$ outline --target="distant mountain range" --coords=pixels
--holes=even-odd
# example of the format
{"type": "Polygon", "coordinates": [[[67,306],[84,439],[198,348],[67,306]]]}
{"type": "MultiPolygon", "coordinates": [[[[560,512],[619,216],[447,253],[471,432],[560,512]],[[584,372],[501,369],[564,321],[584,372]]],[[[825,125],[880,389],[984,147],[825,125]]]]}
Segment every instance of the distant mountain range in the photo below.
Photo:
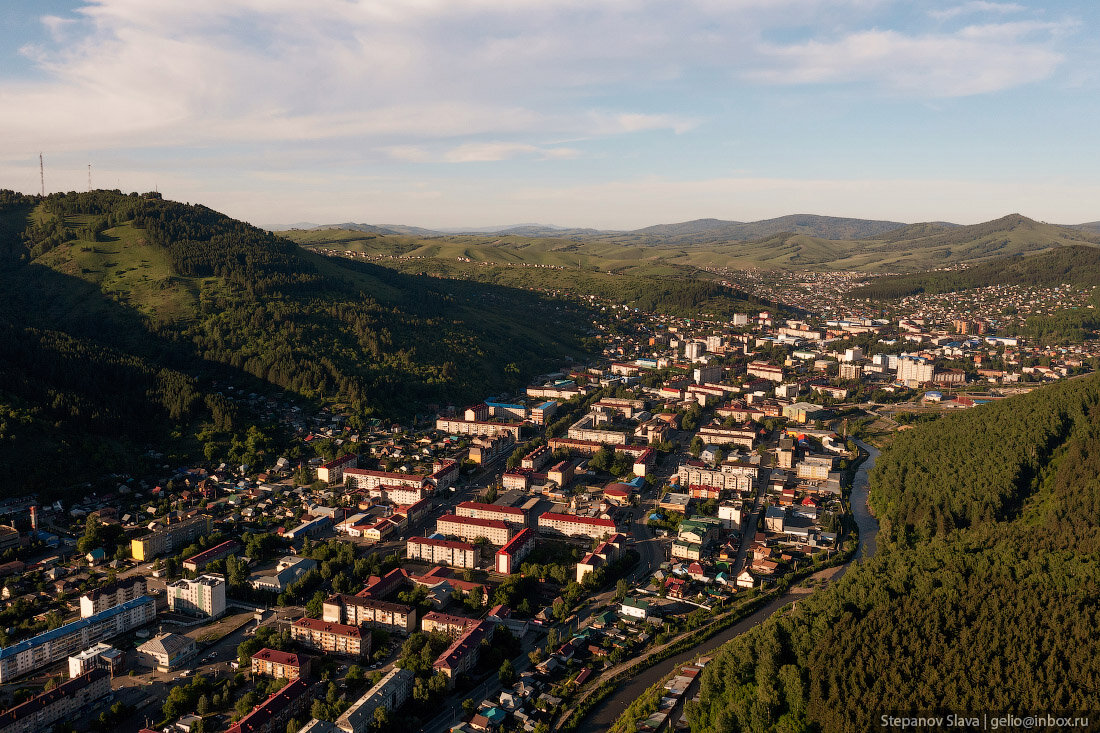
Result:
{"type": "MultiPolygon", "coordinates": [[[[604,230],[588,228],[576,228],[530,223],[493,227],[431,229],[406,225],[351,223],[317,225],[297,224],[289,228],[313,231],[336,230],[357,231],[382,235],[399,235],[421,237],[464,235],[493,235],[541,238],[621,240],[625,238],[643,238],[646,243],[677,246],[693,246],[727,242],[760,240],[782,234],[803,235],[826,240],[848,240],[869,239],[899,241],[938,234],[966,226],[943,221],[907,224],[903,222],[804,214],[795,214],[749,222],[708,218],[675,223],[655,225],[633,230],[604,230]]],[[[1071,225],[1053,225],[1100,234],[1100,221],[1071,225]]]]}
{"type": "Polygon", "coordinates": [[[1100,246],[1100,223],[1064,226],[1039,222],[1016,213],[972,226],[941,222],[907,223],[809,215],[794,215],[750,223],[705,219],[620,232],[521,225],[494,232],[449,233],[406,227],[357,224],[332,225],[307,231],[290,231],[285,235],[305,245],[332,246],[424,258],[460,259],[503,264],[529,264],[619,271],[639,265],[708,268],[768,267],[772,268],[865,270],[871,272],[924,272],[959,263],[975,264],[1004,256],[1035,253],[1067,245],[1100,246]]]}

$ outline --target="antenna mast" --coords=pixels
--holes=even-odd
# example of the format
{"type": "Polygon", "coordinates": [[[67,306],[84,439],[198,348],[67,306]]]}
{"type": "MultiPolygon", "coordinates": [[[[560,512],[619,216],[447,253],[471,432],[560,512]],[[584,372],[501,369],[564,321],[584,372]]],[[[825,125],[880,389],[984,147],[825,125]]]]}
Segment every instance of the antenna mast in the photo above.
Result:
{"type": "Polygon", "coordinates": [[[88,167],[88,192],[91,192],[92,188],[92,178],[91,165],[89,162],[88,167]]]}
{"type": "Polygon", "coordinates": [[[43,157],[41,151],[39,156],[40,164],[40,170],[41,190],[41,194],[44,198],[45,194],[44,174],[44,170],[43,157]]]}

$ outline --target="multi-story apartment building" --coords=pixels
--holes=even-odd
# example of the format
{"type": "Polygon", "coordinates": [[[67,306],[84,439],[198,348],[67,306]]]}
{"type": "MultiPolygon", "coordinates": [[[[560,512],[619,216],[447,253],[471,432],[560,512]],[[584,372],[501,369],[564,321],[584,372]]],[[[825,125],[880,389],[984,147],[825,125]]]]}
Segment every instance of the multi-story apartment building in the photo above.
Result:
{"type": "Polygon", "coordinates": [[[348,595],[337,594],[324,601],[322,617],[325,622],[380,628],[404,634],[412,633],[416,628],[416,612],[414,608],[400,604],[348,595]]]}
{"type": "Polygon", "coordinates": [[[394,667],[338,718],[335,726],[343,733],[366,733],[374,728],[375,710],[381,708],[392,711],[400,707],[412,693],[415,676],[411,670],[394,667]]]}
{"type": "Polygon", "coordinates": [[[286,730],[288,722],[294,718],[301,718],[304,712],[308,710],[313,698],[309,695],[310,685],[300,678],[291,681],[280,690],[270,696],[250,713],[228,729],[226,733],[282,733],[286,730]]]}
{"type": "Polygon", "coordinates": [[[293,653],[285,652],[268,648],[263,648],[251,656],[251,672],[280,679],[292,680],[302,678],[309,678],[309,658],[293,653]]]}
{"type": "Polygon", "coordinates": [[[446,675],[452,687],[458,675],[469,671],[477,664],[482,640],[491,640],[494,629],[493,625],[485,621],[481,621],[467,627],[433,663],[433,669],[446,675]]]}
{"type": "Polygon", "coordinates": [[[913,386],[933,381],[934,371],[933,364],[920,357],[903,355],[898,360],[896,376],[897,381],[913,386]]]}
{"type": "Polygon", "coordinates": [[[224,614],[226,605],[225,597],[226,583],[224,576],[213,574],[205,574],[193,580],[183,578],[166,586],[167,597],[169,608],[173,611],[190,615],[217,618],[224,614]]]}
{"type": "Polygon", "coordinates": [[[511,452],[516,443],[511,433],[486,437],[477,437],[471,440],[467,458],[479,465],[486,465],[500,456],[511,452]]]}
{"type": "Polygon", "coordinates": [[[511,574],[518,571],[523,560],[534,549],[536,536],[532,529],[525,527],[495,553],[495,567],[497,572],[503,574],[511,574]]]}
{"type": "Polygon", "coordinates": [[[344,471],[349,468],[357,468],[359,458],[358,454],[347,454],[322,464],[317,470],[317,477],[319,481],[323,481],[330,484],[338,484],[343,483],[344,471]]]}
{"type": "Polygon", "coordinates": [[[526,525],[527,517],[521,508],[467,501],[457,504],[455,514],[460,517],[495,520],[522,526],[526,525]]]}
{"type": "Polygon", "coordinates": [[[535,398],[568,400],[578,395],[587,393],[584,389],[578,387],[573,384],[568,385],[554,386],[528,387],[526,390],[527,396],[535,398]]]}
{"type": "Polygon", "coordinates": [[[438,632],[446,634],[453,639],[461,635],[469,626],[478,623],[477,619],[431,611],[425,614],[421,622],[421,628],[423,632],[428,633],[438,632]]]}
{"type": "Polygon", "coordinates": [[[171,523],[146,535],[132,540],[131,545],[132,556],[136,561],[143,562],[149,560],[156,556],[174,551],[189,544],[201,536],[209,534],[210,530],[210,516],[201,515],[171,523]]]}
{"type": "Polygon", "coordinates": [[[444,564],[461,568],[476,568],[480,550],[470,543],[448,540],[417,537],[412,537],[407,540],[406,555],[408,559],[418,559],[434,564],[444,564]]]}
{"type": "Polygon", "coordinates": [[[758,435],[756,429],[750,428],[725,427],[713,425],[709,425],[700,428],[697,434],[704,443],[716,445],[736,445],[750,450],[754,448],[758,435]]]}
{"type": "Polygon", "coordinates": [[[93,615],[45,632],[0,650],[0,683],[4,683],[53,663],[63,660],[99,642],[104,641],[153,621],[156,617],[155,600],[147,595],[135,599],[93,615]]]}
{"type": "Polygon", "coordinates": [[[600,425],[611,424],[606,420],[607,414],[592,412],[582,417],[569,427],[567,434],[568,438],[575,440],[588,441],[612,445],[625,444],[630,440],[633,434],[633,429],[604,429],[600,425]]]}
{"type": "Polygon", "coordinates": [[[517,423],[508,423],[491,421],[439,418],[436,422],[436,429],[440,431],[458,435],[469,435],[490,436],[502,434],[511,434],[514,440],[519,440],[522,426],[517,423]]]}
{"type": "Polygon", "coordinates": [[[754,376],[776,382],[783,382],[783,368],[769,364],[765,362],[754,361],[749,363],[746,370],[748,375],[754,376]]]}
{"type": "Polygon", "coordinates": [[[376,491],[378,497],[398,505],[412,505],[426,498],[431,492],[430,486],[426,484],[421,486],[408,486],[383,484],[371,490],[373,496],[376,491]]]}
{"type": "Polygon", "coordinates": [[[750,463],[737,461],[728,461],[719,465],[718,469],[709,469],[704,466],[696,466],[685,464],[680,465],[677,473],[680,486],[689,487],[694,485],[715,487],[723,491],[751,491],[755,486],[759,471],[759,466],[750,463]]]}
{"type": "Polygon", "coordinates": [[[601,539],[606,536],[615,534],[617,530],[615,523],[609,519],[605,519],[547,512],[541,515],[538,520],[538,527],[541,532],[552,534],[560,534],[568,536],[586,536],[595,539],[601,539]]]}
{"type": "Polygon", "coordinates": [[[81,618],[87,618],[145,595],[146,591],[146,584],[145,579],[139,576],[134,576],[109,584],[101,588],[89,591],[80,597],[80,604],[81,618]]]}
{"type": "Polygon", "coordinates": [[[552,460],[553,452],[548,446],[544,445],[536,448],[523,457],[520,464],[521,468],[533,471],[539,471],[552,460]]]}
{"type": "Polygon", "coordinates": [[[473,542],[482,536],[495,546],[504,546],[512,536],[512,526],[500,520],[482,519],[452,515],[443,515],[437,521],[436,531],[444,535],[457,537],[468,542],[473,542]]]}
{"type": "Polygon", "coordinates": [[[345,481],[349,487],[356,489],[376,489],[381,486],[392,487],[400,487],[423,488],[428,482],[427,477],[419,475],[353,468],[349,468],[344,471],[345,481]]]}
{"type": "Polygon", "coordinates": [[[111,692],[111,674],[106,668],[94,668],[63,683],[51,690],[42,693],[0,714],[0,733],[37,733],[50,730],[60,721],[73,721],[79,719],[88,710],[108,698],[111,692]]]}
{"type": "Polygon", "coordinates": [[[343,654],[356,657],[369,655],[371,651],[372,635],[369,630],[365,631],[356,626],[303,617],[294,622],[291,628],[291,639],[308,647],[330,653],[343,654]]]}

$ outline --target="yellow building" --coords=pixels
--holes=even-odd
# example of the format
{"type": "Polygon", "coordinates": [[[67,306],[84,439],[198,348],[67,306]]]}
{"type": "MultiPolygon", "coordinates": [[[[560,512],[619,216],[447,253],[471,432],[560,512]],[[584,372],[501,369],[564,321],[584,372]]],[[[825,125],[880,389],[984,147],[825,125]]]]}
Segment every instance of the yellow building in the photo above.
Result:
{"type": "Polygon", "coordinates": [[[132,555],[135,560],[143,562],[185,546],[202,536],[210,533],[210,517],[206,515],[199,515],[192,518],[169,524],[163,528],[142,537],[136,538],[131,541],[132,555]]]}

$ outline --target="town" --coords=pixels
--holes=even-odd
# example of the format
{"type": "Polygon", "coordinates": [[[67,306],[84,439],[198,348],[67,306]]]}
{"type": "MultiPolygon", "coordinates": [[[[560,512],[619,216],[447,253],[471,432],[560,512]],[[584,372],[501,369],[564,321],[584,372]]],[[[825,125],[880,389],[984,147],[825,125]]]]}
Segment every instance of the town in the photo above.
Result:
{"type": "MultiPolygon", "coordinates": [[[[786,317],[772,311],[738,314],[729,320],[672,318],[589,299],[602,358],[536,377],[521,394],[497,394],[469,406],[445,406],[408,424],[362,419],[335,405],[311,412],[284,399],[224,388],[224,395],[278,422],[305,451],[297,461],[273,455],[267,465],[189,465],[144,478],[118,474],[113,492],[45,502],[29,497],[0,505],[4,620],[0,633],[0,733],[59,729],[347,733],[412,729],[461,733],[558,730],[594,685],[712,625],[715,629],[770,593],[849,560],[855,547],[848,492],[863,451],[858,441],[950,410],[967,409],[1092,369],[1099,355],[1092,343],[1052,347],[1001,334],[1002,293],[983,311],[957,312],[948,298],[912,298],[890,319],[850,310],[786,317]]],[[[640,731],[671,726],[700,667],[679,667],[659,711],[638,722],[640,731]]],[[[853,280],[845,274],[814,298],[853,280]]]]}

